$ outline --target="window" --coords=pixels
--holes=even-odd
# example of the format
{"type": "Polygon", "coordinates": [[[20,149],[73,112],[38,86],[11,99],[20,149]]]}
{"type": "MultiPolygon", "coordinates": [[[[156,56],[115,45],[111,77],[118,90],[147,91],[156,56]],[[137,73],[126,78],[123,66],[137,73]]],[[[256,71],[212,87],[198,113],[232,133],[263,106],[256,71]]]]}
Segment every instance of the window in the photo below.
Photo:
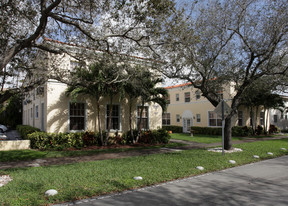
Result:
{"type": "Polygon", "coordinates": [[[69,125],[70,130],[85,130],[85,104],[83,103],[70,103],[70,109],[69,113],[70,117],[69,116],[70,122],[70,127],[69,125]]]}
{"type": "Polygon", "coordinates": [[[260,125],[264,125],[264,112],[260,112],[260,125]]]}
{"type": "Polygon", "coordinates": [[[284,119],[284,115],[282,111],[281,114],[281,119],[284,119]]]}
{"type": "Polygon", "coordinates": [[[196,100],[200,99],[201,95],[200,91],[198,89],[196,92],[196,100]]]}
{"type": "Polygon", "coordinates": [[[190,92],[185,92],[185,94],[184,92],[185,102],[190,102],[190,92]]]}
{"type": "Polygon", "coordinates": [[[238,111],[238,126],[243,126],[243,111],[238,111]]]}
{"type": "Polygon", "coordinates": [[[171,124],[170,113],[163,113],[162,118],[162,125],[170,125],[171,124]]]}
{"type": "Polygon", "coordinates": [[[200,114],[196,114],[196,120],[198,123],[201,122],[201,115],[200,114]]]}
{"type": "Polygon", "coordinates": [[[209,126],[222,126],[222,123],[221,116],[218,117],[218,116],[215,112],[211,111],[208,112],[209,118],[209,126]]]}
{"type": "MultiPolygon", "coordinates": [[[[143,108],[142,119],[140,127],[142,129],[149,129],[148,124],[149,126],[148,121],[148,106],[144,106],[143,108]]],[[[138,107],[137,108],[137,126],[139,125],[141,113],[141,109],[142,107],[140,106],[138,107]]]]}
{"type": "Polygon", "coordinates": [[[30,117],[33,118],[33,109],[31,107],[31,113],[30,117]]]}
{"type": "Polygon", "coordinates": [[[277,122],[278,116],[277,115],[273,115],[273,119],[276,124],[277,122]]]}
{"type": "Polygon", "coordinates": [[[170,104],[170,96],[169,94],[166,98],[167,105],[168,104],[170,104]]]}
{"type": "Polygon", "coordinates": [[[39,116],[39,107],[40,106],[36,105],[35,110],[35,118],[38,118],[39,116]]]}
{"type": "Polygon", "coordinates": [[[180,122],[180,115],[178,114],[176,114],[176,121],[179,122],[180,122]]]}
{"type": "Polygon", "coordinates": [[[181,100],[179,98],[179,94],[176,94],[176,101],[177,101],[181,100]]]}
{"type": "MultiPolygon", "coordinates": [[[[118,105],[112,105],[112,107],[111,122],[110,129],[115,130],[120,130],[120,106],[118,105]]],[[[106,129],[108,130],[109,121],[110,113],[110,105],[107,105],[106,114],[106,129]]]]}

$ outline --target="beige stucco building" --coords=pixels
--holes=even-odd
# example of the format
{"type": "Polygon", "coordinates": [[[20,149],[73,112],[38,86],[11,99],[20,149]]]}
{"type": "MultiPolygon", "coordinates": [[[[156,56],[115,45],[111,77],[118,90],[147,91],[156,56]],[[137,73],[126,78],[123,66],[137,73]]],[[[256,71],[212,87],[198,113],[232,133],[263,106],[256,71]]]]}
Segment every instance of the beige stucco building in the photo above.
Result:
{"type": "MultiPolygon", "coordinates": [[[[98,131],[98,127],[97,112],[94,98],[90,96],[82,96],[78,98],[76,103],[71,101],[70,97],[65,94],[67,87],[67,85],[53,79],[48,79],[44,84],[29,92],[23,102],[23,124],[32,126],[51,133],[82,131],[98,131]]],[[[36,60],[36,64],[41,65],[45,72],[50,73],[56,68],[60,68],[63,73],[68,72],[73,70],[77,64],[77,60],[66,54],[57,55],[46,52],[43,52],[36,60]]],[[[116,95],[113,99],[112,126],[111,132],[117,132],[121,133],[129,130],[129,109],[128,98],[122,98],[122,100],[116,95]]],[[[152,103],[147,103],[144,107],[144,111],[142,117],[142,129],[156,129],[162,127],[162,109],[158,104],[152,103]]],[[[108,109],[110,104],[108,98],[103,97],[100,101],[101,121],[102,129],[107,130],[108,109]]],[[[140,118],[140,101],[136,99],[133,103],[132,111],[132,123],[133,129],[136,129],[136,125],[140,118]]],[[[142,58],[130,57],[136,61],[149,61],[142,58]]],[[[74,49],[74,45],[63,45],[74,49]]],[[[39,70],[38,70],[38,75],[44,72],[39,70]]],[[[60,44],[56,41],[56,45],[60,44]]]]}
{"type": "MultiPolygon", "coordinates": [[[[172,125],[179,126],[183,127],[183,132],[189,132],[191,126],[208,127],[221,127],[222,123],[221,116],[214,112],[215,108],[205,97],[201,96],[201,91],[195,88],[190,84],[188,82],[187,84],[183,84],[167,87],[166,88],[169,94],[169,103],[168,107],[167,112],[163,114],[162,125],[172,125]]],[[[238,114],[233,120],[233,124],[236,126],[250,126],[250,109],[241,106],[238,110],[238,114]]],[[[223,87],[223,97],[227,105],[231,105],[231,98],[236,94],[232,83],[223,87]]],[[[262,110],[258,108],[257,115],[257,125],[265,125],[264,117],[266,116],[262,110]]]]}

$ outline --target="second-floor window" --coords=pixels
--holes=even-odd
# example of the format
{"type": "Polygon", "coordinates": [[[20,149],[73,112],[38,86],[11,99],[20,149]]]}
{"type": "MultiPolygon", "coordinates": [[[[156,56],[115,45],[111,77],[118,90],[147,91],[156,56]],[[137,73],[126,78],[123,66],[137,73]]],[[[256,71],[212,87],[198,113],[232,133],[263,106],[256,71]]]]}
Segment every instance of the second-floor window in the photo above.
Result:
{"type": "Polygon", "coordinates": [[[196,100],[200,99],[201,95],[201,93],[198,89],[196,92],[196,100]]]}
{"type": "Polygon", "coordinates": [[[176,94],[176,101],[177,101],[181,100],[179,98],[179,94],[176,94]]]}
{"type": "Polygon", "coordinates": [[[185,102],[190,102],[190,92],[185,92],[184,94],[185,102]]]}
{"type": "Polygon", "coordinates": [[[37,104],[35,107],[35,118],[38,118],[39,116],[39,106],[37,104]]]}

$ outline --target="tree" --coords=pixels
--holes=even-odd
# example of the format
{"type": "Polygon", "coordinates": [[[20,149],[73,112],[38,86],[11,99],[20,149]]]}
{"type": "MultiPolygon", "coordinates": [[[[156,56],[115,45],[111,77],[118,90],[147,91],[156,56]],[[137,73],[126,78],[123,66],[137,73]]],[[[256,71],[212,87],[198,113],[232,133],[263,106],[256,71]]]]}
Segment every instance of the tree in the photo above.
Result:
{"type": "Polygon", "coordinates": [[[165,88],[157,87],[157,84],[161,83],[163,79],[156,77],[156,79],[150,71],[145,71],[145,70],[142,72],[137,76],[138,82],[136,86],[136,90],[141,100],[140,113],[140,118],[138,123],[137,124],[138,133],[137,137],[135,141],[137,143],[141,135],[142,125],[142,120],[144,108],[145,103],[153,102],[159,104],[161,107],[163,111],[165,111],[167,107],[166,97],[168,96],[168,92],[165,88]]]}
{"type": "Polygon", "coordinates": [[[265,132],[267,132],[268,110],[272,108],[275,109],[283,108],[284,106],[284,101],[282,97],[278,94],[272,92],[276,90],[277,85],[273,85],[273,81],[269,84],[265,83],[269,81],[269,79],[265,79],[265,81],[255,81],[247,90],[242,96],[240,105],[243,105],[249,108],[250,108],[250,112],[251,124],[254,132],[255,132],[257,125],[257,115],[260,108],[261,107],[263,107],[265,116],[264,131],[265,132]],[[254,110],[256,110],[255,114],[254,110]]]}
{"type": "Polygon", "coordinates": [[[149,40],[154,38],[163,19],[168,18],[175,6],[173,0],[139,0],[135,1],[93,0],[86,1],[70,0],[40,0],[3,0],[0,4],[0,22],[1,26],[0,33],[0,76],[3,80],[0,84],[5,84],[7,76],[7,65],[12,70],[18,67],[30,72],[32,64],[31,63],[39,50],[43,50],[57,54],[68,52],[61,48],[51,48],[45,40],[44,36],[54,39],[64,41],[97,50],[106,51],[108,54],[138,52],[135,50],[140,50],[147,55],[153,53],[153,47],[150,45],[156,43],[149,40]]]}
{"type": "Polygon", "coordinates": [[[232,117],[237,113],[237,109],[241,102],[241,98],[253,83],[253,82],[270,77],[277,81],[281,76],[287,76],[287,56],[288,6],[286,0],[273,1],[245,0],[229,0],[220,1],[214,0],[205,5],[205,1],[198,3],[192,7],[191,14],[187,11],[180,15],[174,17],[172,22],[166,24],[167,35],[163,37],[165,42],[170,42],[170,44],[163,44],[159,49],[162,53],[164,62],[163,71],[168,77],[186,80],[191,83],[192,86],[201,90],[203,96],[209,100],[213,106],[217,106],[221,100],[219,93],[224,87],[229,85],[235,90],[234,94],[231,98],[231,111],[225,120],[224,143],[224,148],[228,150],[232,148],[231,139],[232,117]]]}
{"type": "Polygon", "coordinates": [[[68,88],[67,89],[67,95],[70,95],[75,102],[77,98],[80,94],[87,95],[88,95],[95,99],[96,107],[97,111],[98,129],[99,132],[102,145],[105,143],[103,137],[101,121],[100,114],[101,113],[100,100],[105,94],[105,87],[109,84],[109,80],[105,79],[105,77],[103,73],[103,68],[108,69],[111,67],[104,61],[94,63],[87,68],[76,68],[75,72],[72,76],[72,80],[68,88]]]}

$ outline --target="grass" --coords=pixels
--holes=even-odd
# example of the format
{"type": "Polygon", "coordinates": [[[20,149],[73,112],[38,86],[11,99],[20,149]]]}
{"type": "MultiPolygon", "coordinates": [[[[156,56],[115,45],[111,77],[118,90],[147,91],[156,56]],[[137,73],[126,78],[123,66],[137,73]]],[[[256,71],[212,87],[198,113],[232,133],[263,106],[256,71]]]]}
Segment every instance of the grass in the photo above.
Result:
{"type": "Polygon", "coordinates": [[[122,159],[115,159],[91,162],[84,162],[73,164],[57,166],[0,170],[0,175],[9,174],[14,180],[0,188],[0,205],[44,205],[69,201],[115,192],[156,184],[162,182],[185,177],[197,175],[208,172],[220,170],[227,168],[271,158],[266,152],[274,152],[273,158],[284,155],[288,155],[288,151],[283,151],[279,148],[288,148],[288,139],[282,139],[240,144],[233,147],[243,148],[243,152],[233,153],[222,156],[221,153],[215,153],[202,149],[187,150],[180,152],[133,157],[122,159]],[[55,189],[60,193],[52,197],[45,197],[44,192],[49,189],[55,189]],[[143,176],[143,181],[137,181],[132,178],[136,176],[143,176]],[[195,166],[202,166],[206,169],[202,171],[197,170],[195,166]],[[236,161],[235,165],[229,164],[230,158],[236,161]],[[261,159],[254,159],[252,155],[259,155],[261,159]]]}
{"type": "MultiPolygon", "coordinates": [[[[220,136],[214,135],[216,136],[210,135],[205,135],[197,134],[192,137],[191,138],[190,134],[178,133],[172,133],[174,134],[170,134],[172,139],[182,140],[195,142],[202,143],[207,143],[205,144],[214,143],[221,143],[222,139],[222,136],[220,136]]],[[[243,138],[239,137],[232,137],[232,140],[240,140],[243,138]]]]}
{"type": "Polygon", "coordinates": [[[138,150],[155,148],[164,147],[174,147],[181,146],[184,144],[176,143],[168,143],[170,144],[145,147],[125,148],[104,149],[90,150],[85,150],[63,151],[50,151],[28,150],[24,150],[4,151],[0,151],[0,162],[22,161],[29,160],[33,160],[42,158],[63,157],[68,157],[79,156],[94,155],[102,153],[112,153],[129,151],[134,150],[138,150]]]}

